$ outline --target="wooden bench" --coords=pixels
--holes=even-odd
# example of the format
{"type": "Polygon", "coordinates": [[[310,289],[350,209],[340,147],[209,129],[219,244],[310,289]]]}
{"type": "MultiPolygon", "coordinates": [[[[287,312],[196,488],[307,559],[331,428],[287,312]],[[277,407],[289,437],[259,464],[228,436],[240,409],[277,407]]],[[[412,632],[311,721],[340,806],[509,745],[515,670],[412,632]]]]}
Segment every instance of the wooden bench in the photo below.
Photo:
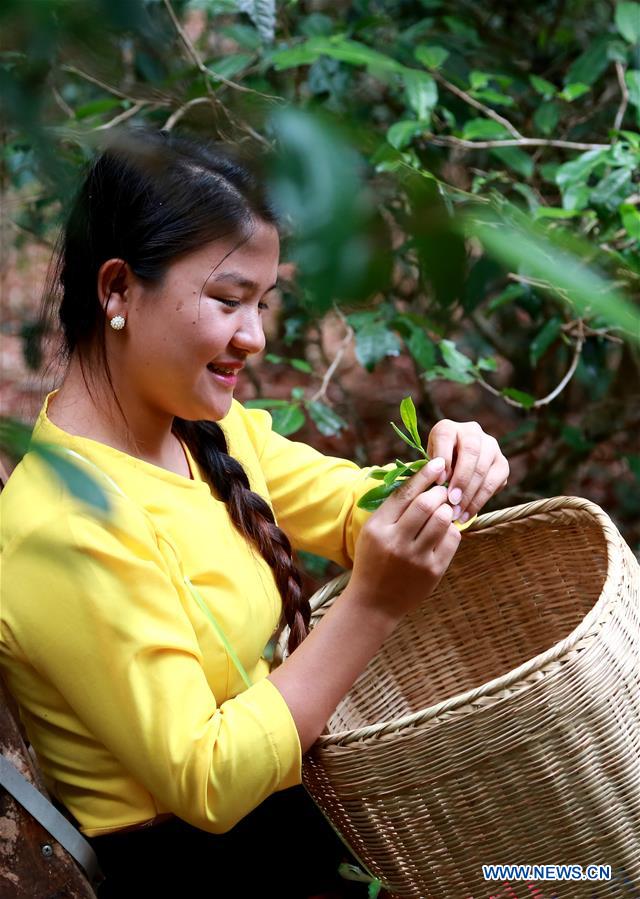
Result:
{"type": "MultiPolygon", "coordinates": [[[[9,899],[54,899],[96,899],[96,895],[84,871],[74,858],[24,806],[6,789],[0,784],[0,896],[9,899]]],[[[0,758],[3,768],[13,776],[13,771],[6,765],[7,761],[68,820],[70,829],[73,823],[60,805],[52,801],[45,787],[35,753],[29,744],[20,716],[17,704],[0,676],[0,758]]],[[[12,468],[0,459],[0,491],[4,485],[12,468]]],[[[76,840],[80,833],[73,828],[72,834],[76,840]]]]}

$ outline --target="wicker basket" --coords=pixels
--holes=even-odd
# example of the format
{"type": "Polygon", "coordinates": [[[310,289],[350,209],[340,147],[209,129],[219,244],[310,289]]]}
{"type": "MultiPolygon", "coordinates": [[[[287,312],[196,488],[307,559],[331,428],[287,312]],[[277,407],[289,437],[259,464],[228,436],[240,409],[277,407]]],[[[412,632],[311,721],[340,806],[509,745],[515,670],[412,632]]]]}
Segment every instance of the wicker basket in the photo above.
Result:
{"type": "MultiPolygon", "coordinates": [[[[640,896],[640,566],[609,517],[594,503],[575,497],[555,497],[480,516],[466,534],[440,586],[420,608],[402,621],[330,718],[325,732],[304,759],[303,783],[344,840],[392,895],[422,899],[486,899],[530,897],[568,899],[640,896]],[[491,883],[483,881],[482,864],[611,865],[614,879],[608,883],[555,882],[491,883]]],[[[349,581],[347,572],[319,591],[312,600],[314,625],[349,581]]]]}

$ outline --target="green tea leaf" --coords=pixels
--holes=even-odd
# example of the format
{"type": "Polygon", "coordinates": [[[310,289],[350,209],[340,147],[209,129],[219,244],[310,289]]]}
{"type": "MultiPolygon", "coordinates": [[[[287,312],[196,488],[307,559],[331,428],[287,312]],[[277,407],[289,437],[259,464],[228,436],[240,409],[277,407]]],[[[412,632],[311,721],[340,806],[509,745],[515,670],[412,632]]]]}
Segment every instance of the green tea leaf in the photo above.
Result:
{"type": "Polygon", "coordinates": [[[401,439],[410,446],[419,452],[423,452],[422,448],[416,444],[413,440],[408,437],[392,422],[389,422],[394,430],[401,439]]]}
{"type": "Polygon", "coordinates": [[[390,494],[402,484],[397,481],[390,485],[383,484],[369,491],[362,496],[357,503],[357,506],[368,511],[375,511],[390,494]]]}
{"type": "Polygon", "coordinates": [[[407,430],[417,446],[422,449],[421,439],[418,430],[417,415],[413,401],[410,395],[401,400],[400,408],[400,412],[402,420],[407,430]]]}

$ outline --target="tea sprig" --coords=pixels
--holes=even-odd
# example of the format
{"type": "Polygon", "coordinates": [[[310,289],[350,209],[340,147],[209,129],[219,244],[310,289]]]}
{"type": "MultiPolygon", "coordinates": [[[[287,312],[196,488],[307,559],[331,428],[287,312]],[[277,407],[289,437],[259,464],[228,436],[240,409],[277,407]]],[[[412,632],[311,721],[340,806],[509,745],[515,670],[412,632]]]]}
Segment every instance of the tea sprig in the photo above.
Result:
{"type": "Polygon", "coordinates": [[[375,511],[390,494],[399,487],[429,461],[429,456],[424,448],[418,431],[417,416],[414,404],[411,397],[407,395],[400,404],[400,413],[402,421],[408,433],[407,435],[391,421],[390,424],[399,437],[413,449],[424,457],[407,463],[396,458],[395,462],[395,468],[389,470],[382,468],[374,468],[369,476],[375,479],[383,481],[381,485],[372,489],[362,496],[356,505],[368,511],[375,511]]]}

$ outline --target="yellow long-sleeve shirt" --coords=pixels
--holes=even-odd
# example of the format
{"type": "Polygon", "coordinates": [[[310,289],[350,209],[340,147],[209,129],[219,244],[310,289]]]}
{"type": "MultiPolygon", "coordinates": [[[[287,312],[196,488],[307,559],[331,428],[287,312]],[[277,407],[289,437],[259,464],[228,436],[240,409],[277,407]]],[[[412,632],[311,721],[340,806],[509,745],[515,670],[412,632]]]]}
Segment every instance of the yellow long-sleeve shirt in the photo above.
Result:
{"type": "MultiPolygon", "coordinates": [[[[277,688],[266,678],[270,665],[261,656],[281,614],[281,599],[269,565],[233,527],[225,504],[213,495],[186,446],[192,480],[88,438],[73,436],[54,425],[46,413],[53,392],[48,395],[34,427],[34,438],[75,450],[115,481],[126,497],[103,483],[114,511],[110,520],[102,518],[72,496],[34,453],[28,453],[14,471],[0,497],[2,521],[2,566],[0,602],[0,669],[18,703],[30,742],[35,749],[49,790],[76,816],[84,835],[97,836],[169,811],[214,834],[229,829],[270,794],[301,782],[301,748],[293,717],[277,688]],[[185,574],[203,597],[252,680],[247,689],[213,626],[184,583],[185,574]]],[[[378,484],[353,462],[328,456],[273,432],[268,412],[244,409],[236,400],[221,424],[232,455],[242,463],[253,489],[268,501],[295,548],[314,552],[351,568],[357,536],[369,514],[355,506],[360,495],[378,484]]]]}

